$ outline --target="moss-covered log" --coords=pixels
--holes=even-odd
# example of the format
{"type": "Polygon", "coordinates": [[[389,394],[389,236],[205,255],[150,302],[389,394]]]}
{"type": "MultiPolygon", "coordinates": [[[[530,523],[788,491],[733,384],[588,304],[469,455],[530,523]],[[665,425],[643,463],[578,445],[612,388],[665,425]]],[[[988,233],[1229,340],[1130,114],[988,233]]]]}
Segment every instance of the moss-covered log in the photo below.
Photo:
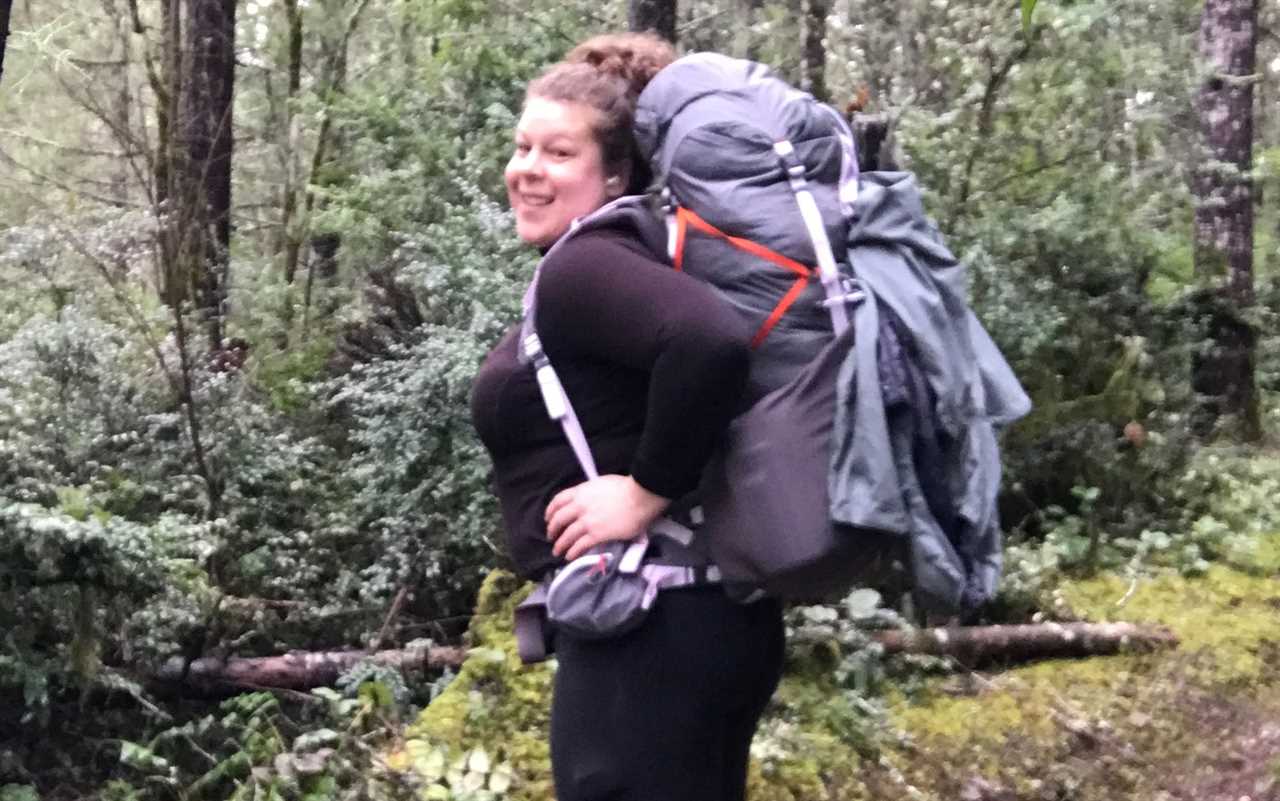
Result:
{"type": "MultiPolygon", "coordinates": [[[[1090,624],[1083,623],[1034,625],[936,628],[913,631],[886,631],[873,634],[888,654],[911,653],[952,656],[968,664],[1027,661],[1031,659],[1101,655],[1174,646],[1178,639],[1169,630],[1126,623],[1090,624]]],[[[252,658],[203,658],[189,662],[176,657],[163,666],[154,678],[171,691],[208,695],[226,694],[246,689],[270,689],[303,690],[332,685],[341,674],[366,658],[406,672],[445,668],[461,668],[467,656],[465,647],[439,647],[373,651],[293,652],[284,655],[252,658]]]]}
{"type": "Polygon", "coordinates": [[[1117,623],[1050,623],[1019,625],[932,628],[909,631],[885,631],[874,635],[888,654],[915,653],[954,657],[969,665],[997,662],[1018,662],[1036,659],[1107,655],[1130,651],[1143,651],[1176,646],[1179,639],[1169,629],[1121,622],[1117,623]]]}
{"type": "Polygon", "coordinates": [[[466,649],[457,647],[431,647],[397,650],[376,651],[294,652],[280,656],[252,658],[201,658],[188,663],[180,658],[174,658],[162,666],[155,679],[174,690],[189,690],[197,694],[214,695],[252,689],[274,689],[303,690],[332,685],[342,673],[366,659],[407,672],[460,666],[466,658],[466,649]]]}

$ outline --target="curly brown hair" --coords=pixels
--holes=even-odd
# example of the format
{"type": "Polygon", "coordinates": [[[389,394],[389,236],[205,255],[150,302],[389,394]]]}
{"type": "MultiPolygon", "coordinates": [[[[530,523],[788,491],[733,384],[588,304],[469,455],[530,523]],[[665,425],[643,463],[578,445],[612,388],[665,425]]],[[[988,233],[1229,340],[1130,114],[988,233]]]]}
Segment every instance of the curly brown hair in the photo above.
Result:
{"type": "Polygon", "coordinates": [[[632,129],[637,98],[652,78],[676,58],[675,50],[668,42],[651,33],[600,34],[575,46],[562,61],[551,66],[528,86],[525,100],[534,97],[561,102],[579,103],[599,111],[594,130],[607,169],[630,176],[628,192],[635,193],[643,190],[651,178],[648,169],[638,157],[632,129]]]}

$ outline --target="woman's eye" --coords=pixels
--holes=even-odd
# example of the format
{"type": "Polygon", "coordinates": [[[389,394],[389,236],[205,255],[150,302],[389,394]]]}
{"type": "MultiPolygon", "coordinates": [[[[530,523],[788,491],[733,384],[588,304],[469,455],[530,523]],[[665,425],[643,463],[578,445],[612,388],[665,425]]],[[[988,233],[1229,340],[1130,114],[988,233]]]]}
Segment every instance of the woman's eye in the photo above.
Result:
{"type": "Polygon", "coordinates": [[[552,155],[560,159],[565,159],[573,157],[573,152],[566,149],[560,148],[558,149],[553,149],[552,155]]]}
{"type": "Polygon", "coordinates": [[[530,146],[525,143],[516,143],[515,150],[516,154],[521,155],[526,155],[530,150],[530,146]]]}

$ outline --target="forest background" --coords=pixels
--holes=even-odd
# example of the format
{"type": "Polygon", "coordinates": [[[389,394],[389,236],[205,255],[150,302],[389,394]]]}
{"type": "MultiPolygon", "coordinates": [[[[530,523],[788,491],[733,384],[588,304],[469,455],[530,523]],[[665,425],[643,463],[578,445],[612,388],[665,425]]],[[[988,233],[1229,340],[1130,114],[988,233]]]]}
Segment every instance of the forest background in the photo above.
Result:
{"type": "MultiPolygon", "coordinates": [[[[264,745],[258,694],[221,718],[222,735],[192,728],[207,708],[153,681],[201,658],[457,643],[468,625],[482,580],[505,562],[486,458],[469,423],[467,392],[482,356],[513,319],[535,256],[515,242],[500,179],[525,82],[588,33],[654,25],[688,50],[707,49],[760,59],[819,97],[893,133],[881,156],[917,173],[931,213],[969,268],[972,303],[1032,394],[1036,411],[1004,436],[1007,580],[985,620],[1012,623],[1047,614],[1059,582],[1091,572],[1198,574],[1248,553],[1260,532],[1280,529],[1280,464],[1272,450],[1280,409],[1280,5],[1236,0],[1066,0],[1035,4],[977,0],[702,0],[600,4],[573,0],[131,0],[5,0],[0,81],[0,718],[0,798],[224,797],[283,752],[264,745]],[[149,745],[160,731],[205,755],[188,762],[149,745]]],[[[443,681],[412,681],[364,664],[320,712],[298,699],[297,731],[334,734],[333,714],[365,733],[440,691],[443,681]]]]}

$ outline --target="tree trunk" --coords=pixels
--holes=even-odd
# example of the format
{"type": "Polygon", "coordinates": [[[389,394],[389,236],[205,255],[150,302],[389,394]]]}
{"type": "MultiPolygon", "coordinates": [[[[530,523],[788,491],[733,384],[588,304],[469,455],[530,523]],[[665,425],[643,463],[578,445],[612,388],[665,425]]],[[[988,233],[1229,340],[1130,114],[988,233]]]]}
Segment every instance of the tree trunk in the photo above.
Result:
{"type": "Polygon", "coordinates": [[[3,63],[7,40],[10,32],[9,27],[12,0],[0,0],[0,82],[2,82],[3,76],[3,63]]]}
{"type": "Polygon", "coordinates": [[[287,346],[294,321],[295,284],[303,236],[301,221],[298,214],[299,182],[301,171],[299,150],[301,139],[295,108],[301,89],[303,26],[302,12],[296,0],[285,0],[285,10],[288,23],[288,47],[287,88],[285,100],[282,143],[285,174],[282,193],[281,234],[283,264],[282,271],[285,288],[282,316],[282,331],[278,343],[282,350],[287,346]]]}
{"type": "MultiPolygon", "coordinates": [[[[913,653],[955,657],[967,665],[997,661],[1012,662],[1044,658],[1082,657],[1177,646],[1177,637],[1166,629],[1125,623],[1046,623],[1030,625],[940,628],[905,631],[882,631],[872,634],[888,654],[913,653]]],[[[460,647],[432,647],[415,649],[373,651],[293,652],[282,656],[220,659],[202,658],[188,663],[178,656],[168,661],[153,678],[161,684],[178,691],[214,694],[261,688],[299,690],[332,685],[341,674],[365,658],[404,671],[461,667],[468,650],[460,647]]]]}
{"type": "Polygon", "coordinates": [[[1029,55],[1033,42],[1032,37],[1026,37],[1022,45],[1001,60],[993,53],[987,52],[988,71],[977,119],[977,128],[972,139],[973,145],[968,155],[952,211],[942,229],[954,233],[959,222],[967,212],[974,174],[980,156],[987,153],[989,148],[989,139],[994,128],[996,106],[1001,91],[1015,66],[1029,55]]]}
{"type": "Polygon", "coordinates": [[[361,661],[367,659],[407,672],[448,667],[459,668],[466,657],[466,649],[459,647],[432,647],[428,648],[380,651],[295,652],[281,656],[253,658],[202,658],[188,663],[180,657],[173,658],[162,667],[155,678],[161,685],[178,690],[215,695],[260,688],[300,690],[333,685],[339,676],[361,661]]]}
{"type": "MultiPolygon", "coordinates": [[[[304,331],[308,331],[313,317],[312,312],[314,287],[317,279],[329,286],[336,284],[338,273],[338,261],[337,256],[341,243],[341,235],[335,232],[315,233],[311,238],[311,256],[309,260],[304,295],[304,331]]],[[[337,308],[332,300],[320,309],[320,317],[327,317],[337,312],[337,308]]]]}
{"type": "MultiPolygon", "coordinates": [[[[114,22],[121,49],[120,65],[115,72],[116,88],[113,108],[110,113],[114,119],[111,127],[118,132],[130,132],[134,130],[132,123],[132,110],[134,103],[130,72],[134,62],[131,45],[128,15],[121,13],[114,0],[104,0],[103,8],[114,22]]],[[[129,199],[130,162],[131,158],[121,158],[112,170],[110,195],[112,199],[124,203],[129,199]]],[[[133,143],[125,136],[117,134],[116,138],[126,150],[133,150],[133,143]]]]}
{"type": "Polygon", "coordinates": [[[874,633],[873,638],[882,645],[887,654],[908,653],[950,656],[969,666],[994,662],[1015,662],[1036,659],[1106,655],[1135,650],[1148,650],[1176,646],[1178,639],[1171,631],[1157,627],[1144,627],[1129,623],[1044,623],[1024,625],[936,628],[907,631],[887,631],[874,633]]]}
{"type": "Polygon", "coordinates": [[[735,24],[734,47],[733,55],[755,61],[760,61],[760,42],[752,30],[758,17],[762,4],[762,0],[734,0],[737,19],[735,24]]]}
{"type": "Polygon", "coordinates": [[[1207,0],[1201,22],[1198,48],[1208,71],[1197,100],[1203,144],[1202,159],[1195,169],[1193,190],[1195,195],[1194,256],[1196,275],[1204,291],[1196,312],[1207,325],[1207,338],[1192,359],[1192,386],[1199,398],[1195,425],[1199,434],[1209,434],[1223,417],[1235,416],[1242,438],[1257,439],[1261,432],[1254,372],[1254,333],[1242,311],[1253,305],[1253,182],[1252,177],[1253,87],[1256,82],[1257,0],[1207,0]]]}
{"type": "MultiPolygon", "coordinates": [[[[147,55],[148,78],[157,100],[155,106],[157,137],[153,163],[155,208],[162,214],[174,214],[173,201],[175,190],[175,162],[178,154],[175,136],[181,92],[181,0],[160,0],[162,20],[162,51],[159,70],[148,50],[147,55]]],[[[157,280],[163,301],[178,314],[187,297],[188,285],[180,265],[179,254],[182,235],[181,226],[171,220],[160,235],[160,262],[157,280]]],[[[138,11],[137,0],[130,0],[135,33],[142,35],[145,31],[138,11]]]]}
{"type": "MultiPolygon", "coordinates": [[[[297,150],[298,138],[294,120],[294,108],[301,86],[302,39],[303,35],[302,16],[297,0],[285,0],[285,9],[289,24],[289,44],[288,85],[285,109],[286,178],[283,193],[282,225],[285,243],[283,272],[285,284],[291,286],[295,280],[302,238],[296,219],[298,189],[296,179],[299,171],[297,150]]],[[[286,324],[291,316],[291,306],[286,308],[286,324]]]]}
{"type": "Polygon", "coordinates": [[[863,172],[898,169],[896,162],[891,128],[887,116],[882,114],[854,113],[849,120],[854,139],[859,170],[863,172]]]}
{"type": "MultiPolygon", "coordinates": [[[[331,111],[325,107],[307,181],[307,187],[302,215],[296,227],[296,250],[289,255],[294,265],[290,280],[295,276],[303,237],[310,229],[310,224],[317,201],[315,187],[324,185],[323,169],[330,161],[332,153],[342,151],[341,132],[333,128],[331,111]]],[[[337,232],[321,231],[309,233],[313,257],[308,262],[304,294],[304,335],[308,331],[312,318],[312,300],[315,281],[317,277],[331,284],[337,273],[337,253],[341,244],[341,236],[337,232]]],[[[329,52],[325,68],[324,94],[332,102],[345,91],[350,43],[370,0],[363,0],[349,15],[342,37],[329,52]]],[[[324,309],[326,315],[334,309],[324,309]]]]}
{"type": "Polygon", "coordinates": [[[234,78],[235,0],[188,0],[186,43],[188,69],[182,92],[181,113],[182,172],[178,214],[179,236],[178,262],[184,267],[212,349],[221,347],[227,295],[229,262],[232,142],[232,109],[234,78]]]}
{"type": "Polygon", "coordinates": [[[829,9],[829,0],[804,0],[803,28],[804,34],[803,64],[802,71],[802,88],[824,103],[829,101],[825,79],[826,63],[825,47],[823,41],[826,35],[827,16],[829,9]]]}
{"type": "Polygon", "coordinates": [[[674,44],[677,40],[676,26],[677,12],[677,0],[628,0],[628,29],[635,32],[652,31],[674,44]]]}

